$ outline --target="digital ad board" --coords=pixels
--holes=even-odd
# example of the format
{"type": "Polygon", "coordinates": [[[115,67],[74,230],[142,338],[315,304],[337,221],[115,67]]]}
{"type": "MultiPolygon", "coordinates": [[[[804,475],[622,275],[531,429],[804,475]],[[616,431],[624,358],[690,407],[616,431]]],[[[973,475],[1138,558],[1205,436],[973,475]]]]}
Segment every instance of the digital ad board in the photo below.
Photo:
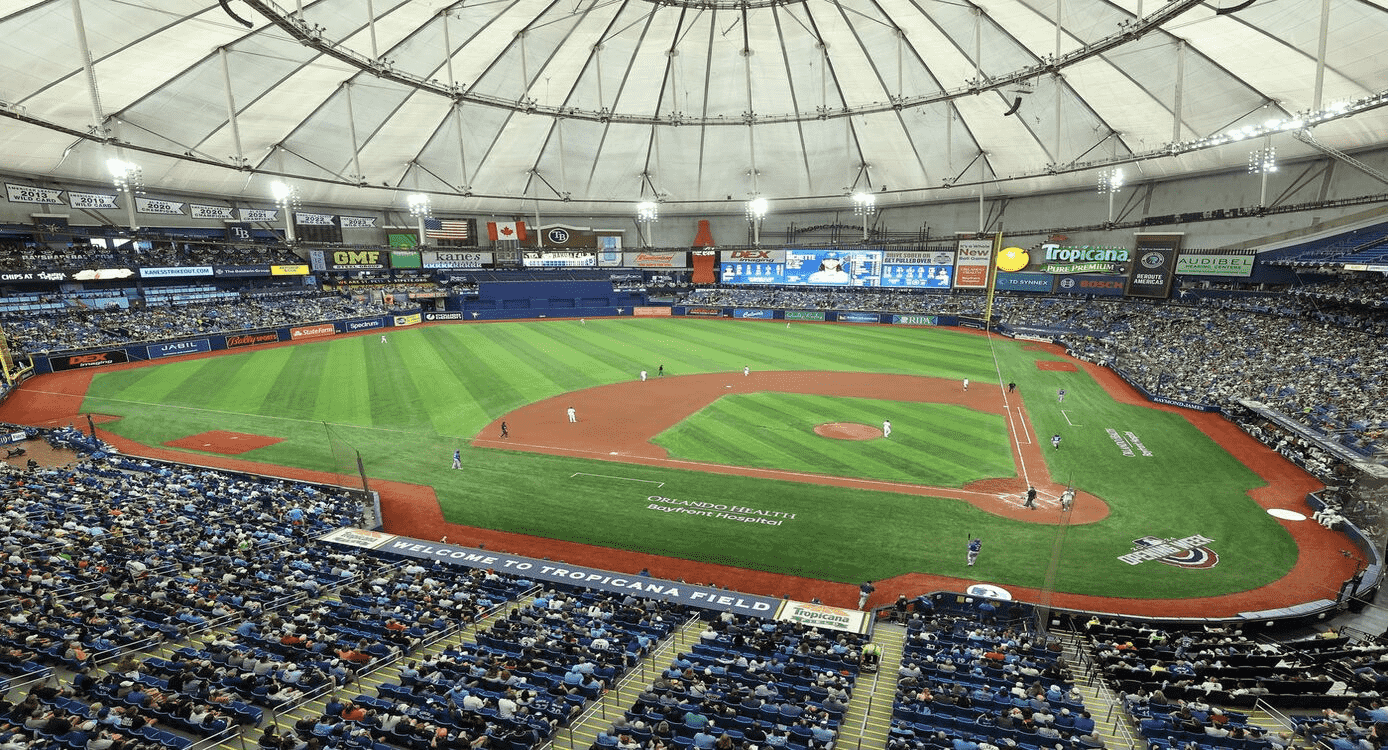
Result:
{"type": "Polygon", "coordinates": [[[821,249],[787,249],[784,270],[784,283],[789,285],[840,286],[877,286],[880,279],[883,253],[880,249],[867,250],[821,249]]]}

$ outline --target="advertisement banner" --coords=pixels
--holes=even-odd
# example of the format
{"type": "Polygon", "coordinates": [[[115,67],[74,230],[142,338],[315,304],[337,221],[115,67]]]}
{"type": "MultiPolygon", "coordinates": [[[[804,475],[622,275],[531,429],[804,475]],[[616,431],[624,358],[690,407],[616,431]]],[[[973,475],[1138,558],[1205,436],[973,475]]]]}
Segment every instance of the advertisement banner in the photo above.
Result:
{"type": "Polygon", "coordinates": [[[784,263],[760,262],[732,262],[724,261],[720,268],[720,275],[721,283],[730,284],[784,284],[785,272],[784,263]]]}
{"type": "Polygon", "coordinates": [[[1076,274],[1057,277],[1054,290],[1056,293],[1069,294],[1077,294],[1101,296],[1122,296],[1126,285],[1126,277],[1121,275],[1076,274]]]}
{"type": "Polygon", "coordinates": [[[938,316],[930,315],[906,314],[897,314],[892,316],[891,323],[899,325],[926,326],[935,326],[939,325],[939,320],[938,316]]]}
{"type": "Polygon", "coordinates": [[[389,255],[390,261],[390,267],[394,269],[417,269],[422,268],[421,258],[421,254],[418,252],[399,250],[392,250],[389,255]]]}
{"type": "Polygon", "coordinates": [[[722,308],[698,307],[691,307],[686,309],[685,314],[695,316],[722,317],[722,308]]]}
{"type": "Polygon", "coordinates": [[[272,265],[269,267],[271,276],[302,276],[310,274],[309,266],[304,264],[293,264],[291,265],[272,265]]]}
{"type": "Polygon", "coordinates": [[[774,317],[774,311],[767,309],[752,309],[736,308],[733,317],[741,319],[770,319],[774,317]]]}
{"type": "Polygon", "coordinates": [[[278,332],[274,331],[262,331],[249,333],[233,334],[226,336],[226,348],[230,349],[248,346],[270,343],[275,343],[280,340],[278,332]]]}
{"type": "Polygon", "coordinates": [[[183,207],[185,203],[146,198],[136,196],[134,200],[137,213],[146,214],[173,215],[183,215],[183,207]]]}
{"type": "Polygon", "coordinates": [[[214,276],[213,266],[190,266],[188,267],[167,267],[139,268],[139,276],[143,278],[191,277],[214,276]]]}
{"type": "Polygon", "coordinates": [[[1239,277],[1247,277],[1252,274],[1255,260],[1255,251],[1239,251],[1231,253],[1217,253],[1213,252],[1195,253],[1183,253],[1178,256],[1175,273],[1179,275],[1209,275],[1239,277]]]}
{"type": "Polygon", "coordinates": [[[624,258],[623,264],[627,267],[642,268],[685,268],[687,264],[687,253],[683,251],[665,252],[643,251],[645,252],[627,252],[623,254],[624,258]]]}
{"type": "Polygon", "coordinates": [[[784,314],[784,319],[788,321],[824,321],[826,318],[825,312],[819,311],[787,310],[784,314]]]}
{"type": "Polygon", "coordinates": [[[191,218],[202,219],[212,219],[229,220],[234,218],[233,209],[229,207],[204,205],[200,204],[190,204],[190,214],[191,218]]]}
{"type": "Polygon", "coordinates": [[[880,323],[881,318],[877,313],[857,312],[839,312],[836,317],[837,321],[841,322],[856,323],[880,323]]]}
{"type": "Polygon", "coordinates": [[[55,271],[48,271],[46,272],[10,272],[0,273],[0,281],[8,282],[19,281],[56,282],[68,280],[67,273],[55,271]]]}
{"type": "Polygon", "coordinates": [[[342,332],[347,333],[384,327],[384,321],[380,318],[374,318],[370,319],[345,321],[341,321],[342,332]]]}
{"type": "Polygon", "coordinates": [[[522,267],[596,267],[596,253],[592,252],[568,251],[524,251],[522,255],[522,267]]]}
{"type": "Polygon", "coordinates": [[[471,252],[425,251],[421,253],[422,259],[422,267],[427,269],[440,268],[480,269],[493,263],[493,252],[471,252]]]}
{"type": "Polygon", "coordinates": [[[238,209],[238,216],[240,221],[249,222],[276,222],[278,219],[278,209],[238,209]]]}
{"type": "Polygon", "coordinates": [[[130,278],[135,275],[135,271],[127,268],[100,268],[96,269],[85,269],[72,273],[71,278],[78,281],[109,280],[130,278]]]}
{"type": "Polygon", "coordinates": [[[340,216],[341,229],[370,229],[376,227],[376,217],[371,217],[340,216]]]}
{"type": "Polygon", "coordinates": [[[271,267],[267,264],[259,265],[225,266],[216,266],[213,270],[213,275],[217,277],[235,277],[258,276],[267,276],[271,274],[271,267]]]}
{"type": "Polygon", "coordinates": [[[422,322],[422,313],[416,313],[402,316],[394,316],[394,326],[399,327],[416,325],[422,322]]]}
{"type": "Polygon", "coordinates": [[[128,361],[127,351],[120,349],[67,355],[49,356],[49,365],[54,372],[104,366],[128,361]]]}
{"type": "Polygon", "coordinates": [[[603,248],[598,251],[597,256],[597,265],[600,267],[619,267],[623,265],[623,253],[618,249],[603,248]]]}
{"type": "Polygon", "coordinates": [[[988,276],[991,269],[993,241],[988,239],[964,239],[958,241],[954,278],[954,288],[970,288],[983,289],[988,287],[988,276]]]}
{"type": "Polygon", "coordinates": [[[786,600],[774,618],[779,621],[786,621],[798,623],[806,626],[855,633],[866,633],[868,622],[866,612],[829,606],[820,604],[786,600]]]}
{"type": "Polygon", "coordinates": [[[147,345],[147,358],[152,359],[198,353],[210,352],[212,348],[209,339],[198,339],[190,341],[185,341],[147,345]]]}
{"type": "Polygon", "coordinates": [[[1051,293],[1053,286],[1054,277],[1048,274],[999,272],[997,276],[995,289],[999,291],[1010,291],[1040,293],[1051,293]]]}
{"type": "Polygon", "coordinates": [[[115,209],[119,208],[116,202],[116,194],[100,194],[68,191],[68,202],[70,207],[80,209],[115,209]]]}
{"type": "Polygon", "coordinates": [[[438,321],[454,321],[463,320],[464,316],[462,312],[425,312],[422,319],[429,322],[438,321]]]}
{"type": "Polygon", "coordinates": [[[1130,260],[1130,253],[1127,248],[1112,246],[1072,246],[1049,242],[1043,244],[1039,253],[1040,271],[1054,275],[1095,273],[1104,274],[1125,273],[1130,260]]]}
{"type": "Polygon", "coordinates": [[[774,263],[783,264],[786,259],[786,252],[782,250],[732,250],[730,251],[720,251],[720,259],[722,263],[774,263]]]}
{"type": "Polygon", "coordinates": [[[633,317],[666,317],[671,315],[671,307],[639,306],[631,308],[633,317]]]}
{"type": "Polygon", "coordinates": [[[63,202],[61,198],[62,190],[40,188],[6,183],[7,198],[9,202],[14,202],[53,205],[61,205],[63,202]]]}
{"type": "Polygon", "coordinates": [[[378,250],[334,250],[332,251],[322,251],[326,270],[332,271],[353,270],[377,270],[387,268],[388,251],[378,250]]]}
{"type": "Polygon", "coordinates": [[[1135,260],[1128,275],[1126,296],[1165,299],[1169,296],[1175,273],[1176,260],[1183,234],[1136,234],[1135,260]]]}
{"type": "Polygon", "coordinates": [[[853,250],[816,249],[812,250],[785,250],[784,283],[792,285],[823,285],[864,287],[877,286],[881,277],[882,250],[853,250]]]}
{"type": "Polygon", "coordinates": [[[943,266],[954,266],[955,253],[948,251],[921,251],[917,252],[885,251],[883,257],[882,264],[887,265],[943,266]]]}
{"type": "Polygon", "coordinates": [[[335,327],[330,323],[312,325],[295,327],[289,329],[290,337],[290,341],[295,341],[312,338],[331,336],[336,333],[335,327]]]}

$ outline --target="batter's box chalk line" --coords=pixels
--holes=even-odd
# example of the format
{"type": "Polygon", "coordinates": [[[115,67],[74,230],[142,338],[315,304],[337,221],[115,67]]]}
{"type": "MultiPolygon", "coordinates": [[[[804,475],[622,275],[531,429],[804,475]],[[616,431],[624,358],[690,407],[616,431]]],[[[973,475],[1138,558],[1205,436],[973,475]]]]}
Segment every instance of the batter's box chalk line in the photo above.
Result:
{"type": "Polygon", "coordinates": [[[652,480],[644,480],[633,478],[577,472],[571,475],[570,479],[581,476],[605,478],[626,481],[630,481],[655,484],[659,487],[663,487],[665,483],[652,480]]]}

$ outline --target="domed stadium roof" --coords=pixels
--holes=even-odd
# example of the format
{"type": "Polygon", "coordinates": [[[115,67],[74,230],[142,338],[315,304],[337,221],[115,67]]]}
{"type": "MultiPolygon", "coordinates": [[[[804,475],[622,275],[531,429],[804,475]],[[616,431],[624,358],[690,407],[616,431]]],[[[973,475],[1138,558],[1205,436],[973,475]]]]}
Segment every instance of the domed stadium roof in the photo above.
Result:
{"type": "Polygon", "coordinates": [[[1125,162],[1128,182],[1246,165],[1251,150],[1273,145],[1281,158],[1316,153],[1292,136],[1314,111],[1330,114],[1312,130],[1317,141],[1347,151],[1388,142],[1388,64],[1388,7],[1375,0],[1226,0],[1219,2],[1132,0],[304,0],[290,7],[258,0],[190,3],[172,0],[9,0],[0,13],[0,151],[5,169],[50,179],[106,179],[106,161],[115,156],[139,164],[149,190],[189,191],[264,200],[276,175],[296,184],[307,202],[368,206],[403,205],[402,192],[434,191],[436,210],[516,210],[533,199],[573,201],[565,210],[627,213],[634,201],[704,202],[708,211],[736,209],[751,195],[762,195],[792,207],[839,204],[847,192],[869,189],[908,202],[967,198],[979,178],[1003,183],[986,193],[1023,193],[1094,185],[1099,168],[1125,162]]]}

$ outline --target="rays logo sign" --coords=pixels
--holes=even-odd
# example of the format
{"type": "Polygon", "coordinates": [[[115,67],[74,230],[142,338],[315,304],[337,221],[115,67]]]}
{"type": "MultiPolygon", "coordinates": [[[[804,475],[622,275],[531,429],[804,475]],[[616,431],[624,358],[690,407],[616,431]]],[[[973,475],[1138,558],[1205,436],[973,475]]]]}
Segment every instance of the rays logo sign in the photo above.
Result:
{"type": "Polygon", "coordinates": [[[1199,535],[1194,535],[1183,538],[1163,538],[1152,536],[1146,536],[1133,541],[1133,551],[1117,558],[1130,565],[1136,565],[1149,560],[1155,560],[1172,566],[1193,569],[1206,569],[1214,567],[1219,561],[1218,554],[1208,547],[1215,540],[1199,535]]]}

